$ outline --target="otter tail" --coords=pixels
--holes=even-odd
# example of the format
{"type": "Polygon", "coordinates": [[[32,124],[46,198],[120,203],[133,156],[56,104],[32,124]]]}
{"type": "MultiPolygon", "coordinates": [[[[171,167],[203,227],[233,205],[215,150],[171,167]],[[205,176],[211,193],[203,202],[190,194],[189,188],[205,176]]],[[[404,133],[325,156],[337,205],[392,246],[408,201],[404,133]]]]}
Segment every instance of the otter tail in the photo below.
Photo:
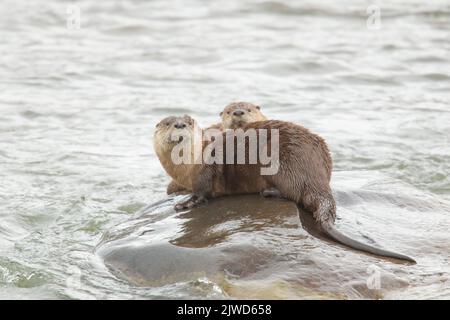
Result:
{"type": "Polygon", "coordinates": [[[345,235],[339,231],[330,223],[325,223],[327,224],[322,225],[323,230],[329,237],[338,242],[354,249],[370,253],[375,255],[393,258],[404,260],[414,263],[416,263],[416,261],[410,257],[402,254],[379,248],[360,242],[349,237],[345,235]]]}
{"type": "Polygon", "coordinates": [[[308,194],[304,199],[311,210],[315,219],[319,224],[326,235],[327,235],[332,239],[351,248],[376,255],[381,256],[399,259],[400,260],[405,260],[409,262],[416,263],[415,260],[405,255],[386,250],[369,245],[353,239],[343,234],[335,228],[334,223],[336,208],[335,202],[331,194],[327,192],[323,193],[308,194]]]}

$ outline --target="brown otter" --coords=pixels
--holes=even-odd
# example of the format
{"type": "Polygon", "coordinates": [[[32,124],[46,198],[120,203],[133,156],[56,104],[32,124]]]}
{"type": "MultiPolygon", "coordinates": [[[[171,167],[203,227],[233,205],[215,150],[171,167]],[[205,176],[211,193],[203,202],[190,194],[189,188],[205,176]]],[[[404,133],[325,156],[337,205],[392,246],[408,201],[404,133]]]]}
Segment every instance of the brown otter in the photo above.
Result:
{"type": "Polygon", "coordinates": [[[268,120],[262,113],[259,106],[246,102],[233,102],[226,106],[220,114],[221,118],[222,129],[235,129],[242,128],[245,124],[260,121],[268,120]]]}
{"type": "MultiPolygon", "coordinates": [[[[187,190],[192,191],[192,183],[191,178],[193,178],[192,172],[197,165],[195,164],[186,164],[184,163],[176,164],[172,161],[171,154],[173,148],[181,141],[186,138],[192,138],[197,137],[199,142],[201,143],[201,137],[203,133],[201,129],[191,117],[185,115],[182,117],[168,117],[164,119],[157,124],[153,142],[155,151],[162,165],[166,171],[173,180],[169,185],[167,191],[169,195],[169,190],[183,191],[187,190]]],[[[194,154],[194,150],[192,150],[192,155],[194,154]]]]}
{"type": "MultiPolygon", "coordinates": [[[[316,221],[327,235],[337,241],[352,248],[377,255],[415,262],[411,257],[368,245],[350,238],[335,229],[334,224],[336,216],[336,205],[329,185],[332,166],[332,160],[327,146],[324,140],[304,127],[288,122],[273,120],[250,123],[243,126],[243,130],[253,129],[258,131],[276,129],[279,135],[279,162],[278,171],[272,175],[262,175],[260,169],[264,166],[259,162],[252,164],[187,164],[175,165],[171,162],[171,154],[175,142],[166,138],[181,130],[190,139],[200,136],[202,132],[191,117],[185,115],[184,117],[170,117],[163,120],[158,124],[155,134],[155,150],[168,174],[179,184],[194,192],[188,200],[175,205],[177,210],[187,209],[203,202],[208,198],[234,194],[257,193],[269,188],[278,189],[282,197],[294,201],[312,213],[316,221]]],[[[272,133],[267,140],[267,149],[271,145],[272,133]]],[[[222,157],[226,157],[225,146],[222,157]]],[[[227,133],[223,134],[225,144],[227,133]]]]}
{"type": "MultiPolygon", "coordinates": [[[[237,129],[248,123],[259,121],[268,120],[262,113],[259,106],[246,102],[234,102],[229,104],[228,104],[220,114],[221,118],[221,122],[210,126],[204,130],[213,129],[221,130],[230,129],[237,129]]],[[[179,185],[173,180],[169,184],[166,191],[168,195],[175,193],[187,193],[189,190],[179,185]]],[[[263,196],[279,196],[277,189],[267,189],[262,192],[263,196]]]]}

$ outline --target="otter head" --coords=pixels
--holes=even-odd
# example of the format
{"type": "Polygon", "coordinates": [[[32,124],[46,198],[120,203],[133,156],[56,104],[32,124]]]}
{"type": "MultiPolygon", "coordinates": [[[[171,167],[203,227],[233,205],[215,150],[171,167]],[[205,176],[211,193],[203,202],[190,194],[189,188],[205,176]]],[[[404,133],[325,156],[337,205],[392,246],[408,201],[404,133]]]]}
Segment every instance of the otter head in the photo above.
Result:
{"type": "Polygon", "coordinates": [[[235,129],[240,128],[244,125],[248,123],[267,120],[267,119],[261,112],[259,106],[250,103],[244,102],[235,102],[226,106],[224,110],[220,114],[222,121],[222,125],[224,129],[235,129]]]}
{"type": "Polygon", "coordinates": [[[166,150],[170,150],[176,145],[182,142],[183,143],[193,141],[193,138],[200,133],[201,135],[201,130],[198,126],[194,119],[187,115],[181,117],[171,116],[167,117],[160,121],[156,126],[156,130],[154,136],[154,144],[157,151],[162,149],[166,150]]]}

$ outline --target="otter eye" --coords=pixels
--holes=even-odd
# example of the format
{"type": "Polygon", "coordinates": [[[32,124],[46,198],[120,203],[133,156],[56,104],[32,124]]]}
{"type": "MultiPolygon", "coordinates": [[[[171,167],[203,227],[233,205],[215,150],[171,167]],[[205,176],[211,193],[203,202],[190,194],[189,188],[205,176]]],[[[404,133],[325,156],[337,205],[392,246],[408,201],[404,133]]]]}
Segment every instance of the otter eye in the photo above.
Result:
{"type": "Polygon", "coordinates": [[[228,111],[227,113],[229,116],[230,112],[230,111],[228,111]]]}

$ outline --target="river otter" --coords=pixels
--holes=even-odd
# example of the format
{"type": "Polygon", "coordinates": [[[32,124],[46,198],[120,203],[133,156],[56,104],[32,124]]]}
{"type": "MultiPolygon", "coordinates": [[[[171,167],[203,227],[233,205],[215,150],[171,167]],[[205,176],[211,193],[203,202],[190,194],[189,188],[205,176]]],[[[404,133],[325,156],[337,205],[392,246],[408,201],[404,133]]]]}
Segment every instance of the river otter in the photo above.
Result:
{"type": "MultiPolygon", "coordinates": [[[[197,165],[195,164],[186,164],[184,163],[176,164],[172,161],[171,154],[173,148],[185,138],[192,138],[197,137],[199,142],[201,142],[202,130],[191,117],[185,115],[182,117],[168,117],[164,119],[157,124],[153,142],[155,151],[162,165],[166,171],[173,179],[168,188],[168,193],[170,188],[175,189],[192,191],[192,181],[194,169],[197,165]]],[[[195,154],[193,150],[191,154],[195,154]]]]}
{"type": "Polygon", "coordinates": [[[221,118],[222,129],[235,129],[242,128],[245,124],[254,122],[267,120],[260,110],[260,107],[251,103],[245,102],[233,102],[226,106],[220,114],[221,118]]]}
{"type": "MultiPolygon", "coordinates": [[[[248,123],[259,121],[268,120],[262,113],[259,106],[246,102],[234,102],[227,105],[221,113],[220,111],[221,122],[210,126],[204,130],[213,129],[221,130],[230,129],[237,129],[248,123]]],[[[175,193],[186,193],[190,191],[185,188],[177,184],[173,179],[169,184],[166,191],[168,195],[175,193]]],[[[278,190],[274,189],[267,189],[262,192],[263,197],[275,197],[279,196],[278,190]]]]}
{"type": "MultiPolygon", "coordinates": [[[[155,134],[155,150],[162,164],[170,176],[180,185],[194,192],[188,200],[175,205],[177,210],[187,209],[203,202],[208,198],[234,194],[257,193],[269,188],[278,189],[282,197],[294,201],[310,212],[326,234],[333,239],[352,248],[377,255],[415,262],[411,257],[371,246],[352,239],[335,229],[334,224],[336,216],[336,205],[329,185],[332,166],[332,160],[327,146],[324,140],[304,127],[288,122],[273,120],[250,123],[243,126],[243,130],[277,129],[279,134],[279,164],[278,171],[273,175],[261,175],[262,163],[250,164],[184,164],[174,165],[171,161],[171,153],[178,140],[177,136],[182,136],[192,140],[197,140],[202,131],[191,117],[186,115],[182,117],[169,117],[164,119],[158,124],[155,134]]],[[[268,150],[271,143],[272,135],[268,135],[267,146],[268,150]]],[[[223,158],[227,157],[224,146],[223,158]]],[[[225,143],[227,133],[223,133],[225,143]]],[[[202,150],[206,146],[202,144],[202,150]]]]}

